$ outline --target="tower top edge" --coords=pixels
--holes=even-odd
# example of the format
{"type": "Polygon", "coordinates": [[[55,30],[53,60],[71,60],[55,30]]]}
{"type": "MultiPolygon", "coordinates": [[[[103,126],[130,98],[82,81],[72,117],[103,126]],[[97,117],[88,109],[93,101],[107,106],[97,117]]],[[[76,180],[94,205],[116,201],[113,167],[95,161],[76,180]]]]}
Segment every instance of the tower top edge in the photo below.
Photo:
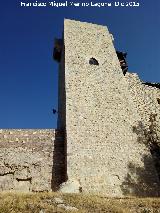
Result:
{"type": "Polygon", "coordinates": [[[69,24],[74,25],[80,25],[89,26],[101,28],[108,29],[108,27],[104,25],[92,23],[91,22],[87,22],[71,19],[69,19],[65,18],[64,21],[64,26],[71,25],[69,24]]]}

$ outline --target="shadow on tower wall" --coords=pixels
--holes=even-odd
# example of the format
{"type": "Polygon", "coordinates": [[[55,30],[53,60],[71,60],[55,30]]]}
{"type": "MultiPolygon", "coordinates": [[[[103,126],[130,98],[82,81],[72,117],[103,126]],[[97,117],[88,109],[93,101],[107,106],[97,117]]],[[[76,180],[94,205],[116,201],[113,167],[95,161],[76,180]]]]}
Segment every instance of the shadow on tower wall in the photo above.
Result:
{"type": "MultiPolygon", "coordinates": [[[[58,89],[58,116],[57,127],[58,127],[55,133],[55,137],[53,155],[53,159],[52,178],[52,190],[55,191],[59,189],[60,184],[61,184],[67,180],[67,162],[66,164],[67,158],[67,153],[66,134],[66,100],[65,81],[65,48],[63,42],[63,40],[58,39],[58,44],[62,45],[61,48],[61,54],[59,54],[59,48],[58,51],[58,57],[60,56],[59,62],[59,66],[58,89]]],[[[55,43],[57,40],[56,38],[55,43]]]]}
{"type": "Polygon", "coordinates": [[[65,136],[65,132],[64,132],[61,130],[56,130],[55,135],[54,147],[53,154],[53,159],[52,176],[52,189],[53,191],[57,191],[59,188],[60,184],[61,184],[66,181],[66,152],[65,139],[64,141],[65,136]]]}
{"type": "Polygon", "coordinates": [[[150,125],[148,131],[145,127],[141,121],[137,124],[139,125],[133,127],[133,132],[137,134],[137,142],[145,144],[146,148],[150,150],[150,154],[146,155],[143,155],[141,159],[144,165],[143,167],[138,167],[134,164],[130,162],[128,165],[128,173],[125,178],[121,186],[121,189],[124,195],[132,196],[145,197],[149,196],[151,197],[155,197],[160,196],[160,181],[159,183],[160,177],[160,149],[158,136],[157,136],[155,128],[156,115],[151,115],[150,118],[150,125]]]}

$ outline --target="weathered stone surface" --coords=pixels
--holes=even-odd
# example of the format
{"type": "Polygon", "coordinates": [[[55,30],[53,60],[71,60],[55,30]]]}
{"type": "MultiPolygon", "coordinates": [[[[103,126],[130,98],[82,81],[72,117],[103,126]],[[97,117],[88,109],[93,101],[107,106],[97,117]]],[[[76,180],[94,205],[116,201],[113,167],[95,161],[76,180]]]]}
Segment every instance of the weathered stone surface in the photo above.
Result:
{"type": "Polygon", "coordinates": [[[81,187],[79,182],[75,180],[68,180],[68,181],[63,183],[63,184],[60,185],[59,191],[65,193],[77,193],[81,192],[81,187]]]}
{"type": "Polygon", "coordinates": [[[7,175],[0,176],[0,190],[2,191],[6,190],[10,190],[14,188],[13,181],[14,181],[13,174],[5,174],[7,175]]]}
{"type": "Polygon", "coordinates": [[[63,146],[63,138],[60,137],[60,133],[58,139],[56,139],[58,133],[54,130],[19,130],[10,129],[6,130],[1,130],[0,133],[0,191],[8,190],[27,191],[32,191],[36,192],[41,191],[50,191],[54,188],[54,184],[58,181],[60,182],[61,178],[61,173],[63,177],[64,170],[62,171],[64,164],[63,160],[64,153],[60,150],[63,146]],[[56,168],[59,167],[59,177],[57,177],[55,166],[56,164],[56,168]],[[61,142],[59,142],[61,138],[61,142]]]}
{"type": "Polygon", "coordinates": [[[22,179],[20,180],[14,179],[13,186],[14,186],[13,189],[14,190],[16,191],[27,192],[31,191],[31,179],[22,179]]]}
{"type": "Polygon", "coordinates": [[[132,98],[137,109],[139,114],[140,114],[142,123],[147,130],[149,129],[150,122],[149,121],[152,114],[155,114],[156,116],[156,131],[158,135],[159,139],[160,137],[160,105],[158,101],[158,100],[160,97],[160,89],[159,89],[155,87],[145,85],[144,82],[141,81],[136,73],[127,73],[125,77],[128,83],[128,88],[126,88],[130,91],[131,95],[132,98]]]}

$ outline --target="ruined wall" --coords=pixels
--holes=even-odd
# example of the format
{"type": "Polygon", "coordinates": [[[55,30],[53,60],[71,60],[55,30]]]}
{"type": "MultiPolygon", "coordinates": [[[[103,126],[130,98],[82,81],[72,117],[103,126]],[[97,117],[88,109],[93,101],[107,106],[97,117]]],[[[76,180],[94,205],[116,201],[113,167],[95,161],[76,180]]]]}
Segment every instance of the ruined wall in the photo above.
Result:
{"type": "Polygon", "coordinates": [[[128,73],[125,77],[128,83],[128,89],[130,92],[135,105],[141,118],[138,125],[134,127],[134,132],[138,135],[138,139],[140,143],[142,143],[146,144],[149,148],[150,149],[159,178],[160,180],[160,89],[156,87],[155,88],[155,84],[150,84],[150,86],[147,85],[139,79],[138,75],[134,73],[128,73]]]}
{"type": "Polygon", "coordinates": [[[66,123],[67,145],[67,168],[68,182],[62,185],[62,191],[71,191],[74,189],[84,192],[105,194],[109,196],[137,195],[142,196],[157,195],[157,186],[159,183],[157,174],[154,166],[152,157],[149,150],[143,143],[139,143],[138,136],[133,127],[137,126],[141,117],[135,104],[128,88],[128,83],[124,77],[109,33],[106,27],[87,23],[69,20],[65,20],[64,29],[65,61],[65,79],[66,101],[66,123]],[[98,61],[97,65],[90,64],[89,61],[94,58],[98,61]]]}
{"type": "Polygon", "coordinates": [[[127,73],[125,77],[128,83],[128,90],[130,91],[132,99],[133,99],[134,103],[134,104],[138,110],[139,115],[140,113],[141,120],[143,124],[147,131],[149,129],[150,121],[151,116],[156,114],[156,119],[157,133],[160,139],[160,101],[159,103],[160,95],[160,89],[157,88],[152,86],[145,85],[140,79],[136,73],[127,73]]]}
{"type": "Polygon", "coordinates": [[[55,188],[63,181],[64,167],[63,138],[60,133],[52,129],[41,130],[35,129],[30,130],[21,129],[17,130],[13,129],[9,129],[7,130],[0,130],[0,191],[8,190],[25,191],[34,191],[32,192],[41,191],[50,191],[55,188]]]}

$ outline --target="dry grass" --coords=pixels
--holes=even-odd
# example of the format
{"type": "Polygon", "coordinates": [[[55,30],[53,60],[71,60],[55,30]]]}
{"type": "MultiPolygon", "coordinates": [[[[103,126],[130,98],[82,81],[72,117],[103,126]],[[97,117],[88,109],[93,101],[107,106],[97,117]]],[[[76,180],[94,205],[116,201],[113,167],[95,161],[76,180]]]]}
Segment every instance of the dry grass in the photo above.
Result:
{"type": "MultiPolygon", "coordinates": [[[[123,198],[125,199],[119,198],[109,198],[97,196],[86,195],[78,194],[80,195],[74,194],[68,194],[46,193],[24,194],[22,193],[0,193],[0,213],[55,213],[53,212],[59,213],[68,212],[62,208],[58,207],[54,199],[57,198],[61,198],[66,206],[71,206],[79,209],[75,212],[84,213],[99,213],[107,212],[116,213],[130,213],[128,212],[137,213],[160,213],[160,198],[123,198]]],[[[69,212],[74,212],[73,210],[69,212]]]]}

